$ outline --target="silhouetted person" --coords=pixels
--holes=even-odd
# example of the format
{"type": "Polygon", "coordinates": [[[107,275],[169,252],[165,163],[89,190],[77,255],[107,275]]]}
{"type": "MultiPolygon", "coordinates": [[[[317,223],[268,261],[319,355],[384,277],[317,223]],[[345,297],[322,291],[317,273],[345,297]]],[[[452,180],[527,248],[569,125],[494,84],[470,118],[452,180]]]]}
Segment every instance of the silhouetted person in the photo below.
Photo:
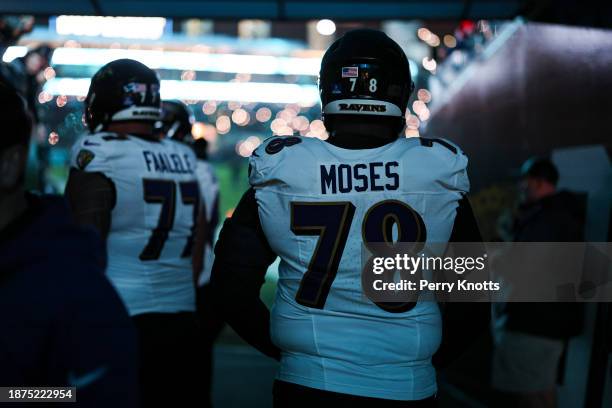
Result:
{"type": "MultiPolygon", "coordinates": [[[[568,339],[580,333],[582,328],[583,310],[581,303],[525,303],[509,302],[499,320],[504,322],[496,332],[496,346],[494,354],[492,383],[494,388],[500,392],[496,406],[520,407],[556,407],[556,386],[568,339]]],[[[523,166],[520,184],[521,203],[514,224],[514,242],[579,242],[583,240],[584,215],[576,196],[570,192],[557,190],[558,172],[551,160],[541,158],[528,160],[523,166]]]]}
{"type": "Polygon", "coordinates": [[[196,239],[205,249],[199,253],[194,254],[194,268],[197,272],[196,307],[200,332],[199,344],[202,359],[198,373],[199,382],[198,397],[199,407],[204,408],[211,405],[211,392],[213,369],[213,345],[224,325],[224,320],[212,301],[212,295],[210,281],[212,266],[214,260],[213,247],[214,233],[218,223],[219,185],[213,166],[208,162],[208,143],[204,138],[194,139],[191,130],[195,120],[191,109],[183,102],[174,100],[162,101],[162,132],[163,136],[187,145],[193,150],[196,156],[195,174],[198,184],[203,206],[200,222],[204,223],[204,234],[200,234],[196,239]]]}
{"type": "Polygon", "coordinates": [[[3,125],[0,139],[0,386],[75,386],[77,390],[77,407],[137,407],[138,392],[135,332],[121,301],[104,275],[106,259],[103,245],[99,237],[93,230],[83,229],[74,224],[64,200],[58,197],[37,196],[24,192],[24,179],[31,128],[31,121],[23,100],[12,88],[0,83],[0,121],[3,125]]]}
{"type": "Polygon", "coordinates": [[[70,173],[65,193],[78,224],[92,226],[100,232],[108,247],[108,265],[106,274],[120,295],[138,331],[142,402],[144,407],[172,406],[189,407],[197,396],[199,378],[193,374],[197,369],[200,354],[196,313],[195,291],[196,275],[192,265],[192,253],[203,252],[203,247],[194,250],[197,222],[200,212],[201,201],[195,170],[196,157],[192,150],[180,143],[160,136],[153,124],[161,119],[160,82],[156,73],[141,63],[128,59],[119,59],[106,64],[94,75],[85,101],[86,121],[89,131],[77,140],[72,149],[70,173]]]}

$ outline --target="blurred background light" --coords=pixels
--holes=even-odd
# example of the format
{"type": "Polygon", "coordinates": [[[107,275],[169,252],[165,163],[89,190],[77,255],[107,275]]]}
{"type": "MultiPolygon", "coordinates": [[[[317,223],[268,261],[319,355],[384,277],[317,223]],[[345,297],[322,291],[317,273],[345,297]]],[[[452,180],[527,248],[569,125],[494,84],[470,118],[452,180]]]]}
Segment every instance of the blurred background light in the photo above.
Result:
{"type": "Polygon", "coordinates": [[[328,19],[322,19],[317,22],[316,25],[317,32],[322,35],[327,36],[334,34],[336,30],[336,25],[332,20],[328,19]]]}
{"type": "Polygon", "coordinates": [[[431,100],[431,93],[426,89],[419,89],[417,93],[417,98],[420,100],[425,103],[429,103],[431,100]]]}
{"type": "Polygon", "coordinates": [[[437,64],[435,60],[432,58],[426,57],[422,59],[422,64],[425,69],[431,72],[431,71],[435,71],[437,64]]]}
{"type": "Polygon", "coordinates": [[[257,110],[256,115],[256,119],[260,122],[266,122],[271,119],[272,113],[270,109],[266,107],[262,107],[257,110]]]}
{"type": "MultiPolygon", "coordinates": [[[[320,66],[320,57],[293,57],[266,55],[216,54],[208,54],[183,51],[159,51],[148,49],[124,49],[60,47],[53,52],[52,65],[101,66],[116,59],[127,58],[138,60],[152,69],[185,70],[233,73],[297,75],[318,75],[320,66]]],[[[13,54],[23,51],[15,50],[13,54]]]]}
{"type": "Polygon", "coordinates": [[[207,101],[203,104],[202,109],[203,113],[207,115],[211,115],[214,114],[217,108],[217,103],[214,101],[207,101]]]}
{"type": "MultiPolygon", "coordinates": [[[[251,102],[274,103],[299,103],[305,106],[313,106],[319,102],[318,89],[316,85],[303,85],[276,83],[238,83],[203,81],[162,80],[160,91],[163,99],[195,100],[199,101],[206,100],[251,102]]],[[[90,78],[59,78],[55,77],[44,84],[43,91],[53,95],[86,96],[89,87],[90,78]]]]}
{"type": "Polygon", "coordinates": [[[226,134],[230,131],[231,127],[231,121],[229,117],[225,115],[224,115],[217,117],[216,124],[216,128],[218,133],[221,134],[226,134]]]}
{"type": "Polygon", "coordinates": [[[49,133],[48,139],[48,143],[51,145],[56,145],[59,141],[59,136],[57,132],[53,131],[49,133]]]}
{"type": "Polygon", "coordinates": [[[58,34],[63,35],[95,36],[106,37],[114,37],[140,39],[151,39],[155,40],[161,38],[166,28],[167,19],[158,17],[115,17],[93,16],[75,16],[61,15],[55,18],[55,28],[58,34]]]}
{"type": "Polygon", "coordinates": [[[24,57],[29,49],[25,46],[9,46],[5,51],[2,57],[3,62],[9,63],[16,59],[17,58],[24,57]]]}
{"type": "Polygon", "coordinates": [[[457,43],[456,38],[452,35],[448,34],[443,37],[444,45],[449,48],[453,48],[456,47],[457,43]]]}

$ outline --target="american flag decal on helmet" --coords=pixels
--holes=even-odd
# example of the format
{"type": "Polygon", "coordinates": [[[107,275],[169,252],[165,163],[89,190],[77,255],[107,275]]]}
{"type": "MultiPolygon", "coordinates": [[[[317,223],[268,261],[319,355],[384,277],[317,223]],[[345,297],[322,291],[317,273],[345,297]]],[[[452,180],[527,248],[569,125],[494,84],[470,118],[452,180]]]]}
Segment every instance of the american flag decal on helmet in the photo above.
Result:
{"type": "Polygon", "coordinates": [[[342,78],[357,78],[358,76],[358,67],[342,67],[342,78]]]}

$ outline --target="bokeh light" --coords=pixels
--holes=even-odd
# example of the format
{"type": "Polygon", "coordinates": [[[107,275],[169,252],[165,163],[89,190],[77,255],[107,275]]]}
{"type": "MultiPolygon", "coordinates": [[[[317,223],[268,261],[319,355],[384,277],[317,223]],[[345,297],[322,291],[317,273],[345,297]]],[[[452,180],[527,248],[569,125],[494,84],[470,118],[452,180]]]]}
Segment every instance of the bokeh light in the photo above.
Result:
{"type": "Polygon", "coordinates": [[[191,132],[194,138],[195,139],[199,139],[204,137],[205,128],[205,124],[201,122],[195,122],[192,126],[191,132]]]}
{"type": "Polygon", "coordinates": [[[59,141],[59,135],[57,132],[53,131],[49,133],[48,139],[48,143],[52,145],[56,145],[59,141]]]}
{"type": "Polygon", "coordinates": [[[265,107],[262,107],[258,109],[256,113],[256,117],[257,121],[262,122],[266,122],[271,119],[272,113],[272,112],[269,108],[265,107]]]}
{"type": "Polygon", "coordinates": [[[231,127],[231,122],[229,117],[225,115],[224,115],[217,117],[216,124],[216,128],[218,133],[221,134],[226,134],[230,131],[231,127]]]}
{"type": "Polygon", "coordinates": [[[203,104],[202,109],[203,113],[207,115],[211,115],[215,113],[217,109],[217,103],[214,101],[207,101],[203,104]]]}
{"type": "Polygon", "coordinates": [[[406,125],[408,129],[418,129],[420,125],[420,121],[418,117],[414,115],[407,115],[406,120],[406,125]]]}
{"type": "Polygon", "coordinates": [[[277,113],[276,117],[279,118],[283,119],[286,123],[291,123],[292,120],[297,116],[297,112],[294,110],[285,108],[277,113]]]}
{"type": "Polygon", "coordinates": [[[315,137],[324,140],[326,140],[329,136],[327,131],[322,120],[318,119],[314,120],[310,123],[308,134],[307,132],[306,136],[309,137],[315,137]]]}
{"type": "Polygon", "coordinates": [[[405,132],[405,136],[408,137],[419,137],[420,135],[418,130],[416,129],[409,129],[407,128],[405,132]]]}
{"type": "Polygon", "coordinates": [[[437,65],[436,61],[432,58],[426,57],[424,57],[422,61],[422,64],[425,69],[429,71],[433,71],[436,69],[437,65]]]}
{"type": "Polygon", "coordinates": [[[413,102],[412,109],[418,116],[425,108],[426,110],[426,106],[424,102],[420,100],[416,100],[413,102]]]}
{"type": "Polygon", "coordinates": [[[293,135],[293,130],[289,125],[288,127],[287,121],[281,118],[276,118],[271,122],[270,127],[272,131],[275,135],[279,135],[284,136],[293,135]]]}
{"type": "Polygon", "coordinates": [[[210,143],[214,143],[216,140],[218,135],[216,127],[208,123],[196,122],[192,127],[192,134],[195,139],[203,138],[210,143]]]}
{"type": "Polygon", "coordinates": [[[334,34],[336,30],[336,25],[332,20],[328,19],[321,19],[323,20],[319,20],[316,24],[316,29],[318,33],[322,35],[327,36],[334,34]]]}
{"type": "Polygon", "coordinates": [[[440,45],[440,38],[436,34],[432,34],[430,38],[426,43],[432,47],[436,47],[440,45]]]}
{"type": "Polygon", "coordinates": [[[449,48],[453,48],[456,47],[457,43],[456,38],[452,35],[448,34],[443,37],[443,39],[444,45],[449,48]]]}
{"type": "Polygon", "coordinates": [[[55,70],[51,67],[47,67],[43,72],[43,78],[44,76],[45,80],[49,80],[55,78],[56,74],[55,70]]]}
{"type": "Polygon", "coordinates": [[[307,130],[309,126],[309,120],[304,116],[298,116],[294,118],[293,118],[291,122],[291,127],[297,131],[301,132],[307,130]]]}
{"type": "Polygon", "coordinates": [[[56,99],[56,105],[61,108],[62,107],[64,107],[67,103],[68,99],[66,95],[58,95],[56,99]]]}
{"type": "Polygon", "coordinates": [[[233,122],[240,126],[244,126],[248,124],[250,117],[249,113],[244,109],[240,108],[238,108],[233,112],[231,117],[233,122]]]}
{"type": "Polygon", "coordinates": [[[244,140],[238,141],[236,144],[235,149],[238,154],[243,157],[247,157],[251,156],[253,151],[261,144],[261,139],[256,136],[250,136],[244,140]]]}
{"type": "Polygon", "coordinates": [[[231,101],[227,103],[228,108],[233,111],[242,107],[242,103],[237,101],[231,101]]]}
{"type": "Polygon", "coordinates": [[[41,105],[42,104],[46,103],[53,99],[53,97],[50,93],[43,91],[39,93],[38,97],[38,101],[41,105]]]}
{"type": "Polygon", "coordinates": [[[419,39],[425,42],[429,41],[432,35],[431,31],[424,27],[422,27],[417,30],[417,35],[419,39]]]}
{"type": "Polygon", "coordinates": [[[430,117],[430,110],[426,107],[418,113],[419,118],[423,123],[423,121],[427,121],[430,117]]]}
{"type": "Polygon", "coordinates": [[[426,89],[419,89],[417,93],[417,98],[420,100],[425,103],[429,103],[431,100],[431,93],[426,89]]]}

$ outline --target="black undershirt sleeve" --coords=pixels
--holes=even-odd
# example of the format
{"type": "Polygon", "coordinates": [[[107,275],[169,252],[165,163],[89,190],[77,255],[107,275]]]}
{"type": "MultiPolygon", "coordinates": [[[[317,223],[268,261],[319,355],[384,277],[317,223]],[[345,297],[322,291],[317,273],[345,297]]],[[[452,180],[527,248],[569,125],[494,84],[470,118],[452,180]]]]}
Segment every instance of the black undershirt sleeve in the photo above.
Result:
{"type": "Polygon", "coordinates": [[[111,214],[116,202],[116,192],[114,184],[110,179],[100,172],[87,172],[72,168],[70,172],[65,191],[65,195],[72,213],[76,222],[81,225],[87,225],[95,227],[105,241],[110,230],[111,220],[111,214]]]}
{"type": "Polygon", "coordinates": [[[243,196],[232,216],[225,221],[215,248],[215,259],[212,270],[211,281],[211,290],[214,303],[221,312],[229,325],[248,343],[264,354],[278,360],[281,352],[272,342],[270,335],[270,317],[269,310],[260,298],[260,290],[263,284],[267,268],[276,260],[276,255],[271,249],[263,232],[259,218],[254,189],[250,188],[243,196]]]}
{"type": "MultiPolygon", "coordinates": [[[[446,302],[441,304],[442,316],[442,339],[440,347],[431,360],[436,368],[444,368],[461,356],[477,341],[487,334],[489,329],[491,309],[490,302],[446,302]]],[[[478,225],[468,198],[464,196],[459,202],[451,236],[449,242],[459,242],[482,243],[482,237],[478,225]]],[[[461,256],[480,257],[485,253],[485,249],[484,245],[471,245],[467,248],[457,248],[452,255],[461,256]],[[457,249],[467,251],[466,253],[457,253],[457,249]]]]}
{"type": "Polygon", "coordinates": [[[451,235],[449,241],[450,242],[482,242],[482,236],[475,217],[470,202],[465,194],[459,201],[451,235]]]}

